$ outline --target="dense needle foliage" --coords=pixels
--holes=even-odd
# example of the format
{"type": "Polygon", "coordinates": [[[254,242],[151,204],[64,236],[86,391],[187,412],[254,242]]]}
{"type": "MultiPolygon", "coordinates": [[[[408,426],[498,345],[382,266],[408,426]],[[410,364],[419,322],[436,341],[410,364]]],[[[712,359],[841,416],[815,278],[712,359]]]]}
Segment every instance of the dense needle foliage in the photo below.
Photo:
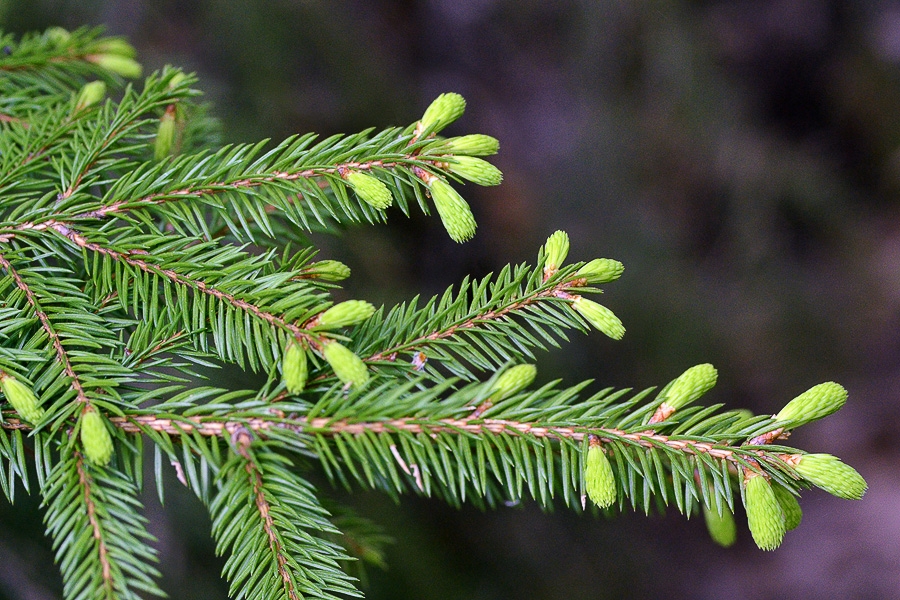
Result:
{"type": "Polygon", "coordinates": [[[590,382],[533,386],[535,351],[558,346],[570,330],[597,330],[617,340],[626,332],[618,317],[591,298],[624,272],[621,263],[608,259],[568,263],[568,236],[556,231],[537,253],[536,263],[509,266],[481,280],[466,280],[439,296],[381,308],[360,299],[334,303],[332,293],[351,268],[318,255],[306,233],[335,231],[357,223],[375,224],[415,209],[437,212],[451,238],[462,243],[474,235],[476,224],[457,184],[497,185],[502,175],[484,157],[498,152],[498,142],[485,134],[440,138],[440,130],[463,115],[464,99],[444,93],[410,126],[326,138],[300,134],[279,142],[220,146],[189,75],[170,67],[140,80],[141,68],[127,42],[90,30],[52,31],[0,42],[0,385],[5,403],[0,430],[0,484],[11,503],[18,487],[41,496],[67,598],[130,598],[163,594],[139,499],[144,462],[150,461],[161,500],[164,474],[169,469],[208,507],[218,551],[228,556],[224,572],[235,598],[324,598],[360,595],[347,567],[352,557],[380,564],[379,529],[340,508],[325,506],[310,474],[323,471],[334,485],[369,487],[391,494],[416,493],[485,506],[528,498],[542,506],[675,508],[684,513],[702,511],[713,538],[724,546],[734,542],[737,500],[745,505],[751,534],[761,548],[774,549],[801,518],[796,494],[812,484],[844,498],[861,498],[867,485],[853,469],[828,454],[810,454],[781,444],[791,429],[835,412],[848,397],[841,385],[825,382],[801,394],[773,416],[695,404],[717,381],[711,364],[696,365],[660,389],[587,391],[590,382]],[[241,368],[264,382],[251,390],[216,388],[218,370],[241,368]]]}

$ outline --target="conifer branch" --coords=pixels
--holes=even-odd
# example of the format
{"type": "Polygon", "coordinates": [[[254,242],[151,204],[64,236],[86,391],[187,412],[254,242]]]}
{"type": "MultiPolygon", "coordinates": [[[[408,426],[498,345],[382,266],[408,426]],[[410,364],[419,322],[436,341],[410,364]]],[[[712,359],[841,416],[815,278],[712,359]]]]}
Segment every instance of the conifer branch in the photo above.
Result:
{"type": "Polygon", "coordinates": [[[50,342],[59,362],[62,364],[65,375],[69,378],[71,388],[75,392],[77,401],[86,407],[90,404],[79,376],[75,371],[68,353],[64,347],[61,339],[46,312],[42,310],[39,301],[34,292],[8,260],[0,253],[0,265],[13,279],[17,287],[23,292],[30,307],[35,316],[39,321],[50,342]]]}
{"type": "Polygon", "coordinates": [[[50,30],[7,42],[12,53],[0,55],[0,339],[0,487],[11,502],[18,480],[29,490],[29,472],[36,475],[67,599],[160,596],[153,550],[137,498],[148,444],[160,499],[167,467],[207,505],[233,597],[294,599],[357,596],[336,524],[305,476],[315,460],[332,483],[364,485],[394,495],[410,491],[483,506],[530,496],[546,508],[560,498],[569,507],[668,506],[672,501],[685,514],[701,509],[716,541],[733,544],[735,498],[745,503],[752,537],[761,548],[773,550],[800,520],[796,494],[812,485],[843,498],[860,499],[866,480],[835,457],[778,445],[793,429],[831,414],[844,404],[848,392],[832,381],[812,387],[771,416],[694,404],[714,386],[718,372],[709,363],[693,366],[658,392],[605,389],[584,397],[590,380],[565,389],[552,382],[535,389],[534,350],[559,345],[569,330],[597,330],[615,340],[625,335],[624,325],[611,310],[590,298],[623,274],[623,264],[604,258],[566,264],[570,241],[562,230],[550,235],[533,265],[519,264],[430,298],[378,309],[364,300],[333,301],[332,291],[351,273],[347,266],[329,259],[312,262],[317,251],[301,232],[336,232],[343,224],[384,221],[393,203],[406,215],[413,201],[426,213],[435,210],[452,240],[463,243],[474,235],[477,222],[452,182],[498,185],[503,174],[484,158],[498,152],[499,141],[479,133],[444,139],[439,133],[464,113],[464,98],[442,93],[412,125],[318,139],[312,134],[293,136],[266,149],[267,142],[218,147],[214,127],[195,102],[194,78],[170,67],[125,87],[121,79],[138,77],[141,69],[127,43],[92,30],[50,30]],[[266,377],[259,389],[230,391],[203,384],[219,368],[241,368],[266,377]]]}

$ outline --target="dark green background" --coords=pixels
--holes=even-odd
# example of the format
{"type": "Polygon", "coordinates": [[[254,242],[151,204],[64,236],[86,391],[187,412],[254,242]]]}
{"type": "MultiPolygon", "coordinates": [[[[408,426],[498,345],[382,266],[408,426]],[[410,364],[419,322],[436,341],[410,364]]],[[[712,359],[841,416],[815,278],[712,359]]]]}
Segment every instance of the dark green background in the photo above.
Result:
{"type": "MultiPolygon", "coordinates": [[[[460,247],[450,241],[437,220],[393,212],[388,227],[352,230],[339,239],[321,240],[328,256],[346,261],[354,270],[349,294],[385,304],[439,291],[468,273],[477,275],[535,258],[539,246],[556,228],[568,231],[576,261],[607,255],[625,262],[625,276],[602,297],[629,329],[624,341],[579,336],[562,349],[540,357],[540,378],[596,379],[604,385],[643,387],[665,383],[696,362],[713,362],[721,381],[708,400],[770,413],[813,384],[836,379],[850,390],[850,402],[839,414],[797,432],[791,442],[810,451],[833,452],[859,468],[871,487],[861,502],[840,501],[816,490],[803,495],[804,522],[775,554],[757,551],[742,524],[737,546],[724,552],[709,542],[700,519],[623,514],[611,520],[580,517],[564,510],[547,515],[530,505],[487,513],[451,510],[435,501],[405,498],[398,507],[377,494],[357,492],[350,498],[360,511],[380,521],[398,541],[389,551],[389,572],[370,572],[369,598],[511,599],[636,598],[892,598],[900,588],[900,486],[897,467],[900,359],[900,8],[896,3],[801,0],[690,2],[489,0],[413,2],[216,1],[26,2],[0,0],[0,24],[9,31],[105,24],[111,33],[130,36],[148,70],[171,62],[196,71],[230,142],[314,131],[324,134],[410,123],[440,91],[458,91],[468,99],[470,109],[448,133],[486,132],[502,140],[496,163],[506,175],[498,189],[464,188],[480,225],[475,240],[460,247]]],[[[200,504],[173,483],[164,511],[151,496],[145,501],[167,577],[162,586],[175,598],[224,598],[226,593],[200,504]]],[[[39,523],[25,520],[36,500],[23,498],[16,510],[0,507],[0,596],[25,599],[56,598],[59,584],[39,523]]]]}

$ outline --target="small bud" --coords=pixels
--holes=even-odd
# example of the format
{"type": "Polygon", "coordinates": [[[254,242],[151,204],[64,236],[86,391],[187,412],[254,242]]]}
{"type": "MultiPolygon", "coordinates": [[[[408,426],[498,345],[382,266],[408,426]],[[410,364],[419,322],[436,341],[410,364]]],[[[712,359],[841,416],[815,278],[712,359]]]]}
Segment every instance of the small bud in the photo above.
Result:
{"type": "Polygon", "coordinates": [[[734,517],[732,513],[727,507],[723,506],[721,515],[718,514],[715,507],[708,508],[702,503],[702,511],[707,529],[713,541],[719,545],[726,548],[732,546],[736,540],[736,526],[734,517]]]}
{"type": "Polygon", "coordinates": [[[44,34],[47,39],[58,45],[62,45],[70,39],[71,35],[69,31],[61,27],[55,26],[47,29],[44,34]]]}
{"type": "Polygon", "coordinates": [[[302,272],[305,277],[320,279],[326,281],[340,281],[349,277],[351,273],[350,268],[342,262],[335,260],[323,260],[312,264],[302,272]]]}
{"type": "Polygon", "coordinates": [[[796,427],[820,419],[837,411],[845,404],[848,394],[845,388],[835,382],[827,382],[815,386],[793,399],[778,412],[773,418],[777,421],[788,423],[790,427],[796,427]]]}
{"type": "Polygon", "coordinates": [[[859,473],[852,467],[840,461],[837,457],[827,454],[806,454],[801,456],[795,467],[796,473],[809,482],[835,496],[847,499],[861,499],[867,489],[867,483],[859,473]]]}
{"type": "Polygon", "coordinates": [[[369,380],[369,373],[363,361],[351,351],[342,345],[336,342],[330,342],[323,345],[323,354],[325,359],[333,369],[336,376],[345,384],[350,384],[356,387],[364,385],[369,380]]]}
{"type": "Polygon", "coordinates": [[[123,38],[103,38],[94,48],[98,53],[102,53],[130,58],[135,58],[137,53],[134,47],[123,38]]]}
{"type": "Polygon", "coordinates": [[[802,510],[796,496],[783,486],[778,484],[772,484],[773,491],[785,516],[785,527],[787,531],[793,530],[801,523],[802,517],[802,510]]]}
{"type": "Polygon", "coordinates": [[[473,215],[469,206],[461,196],[444,179],[434,178],[429,185],[432,197],[443,224],[448,233],[453,240],[460,243],[469,240],[474,236],[476,225],[473,215]]]}
{"type": "Polygon", "coordinates": [[[549,236],[543,247],[543,251],[544,261],[543,265],[545,274],[553,274],[561,267],[567,256],[569,251],[569,238],[566,232],[559,230],[549,236]]]}
{"type": "Polygon", "coordinates": [[[44,409],[40,406],[37,398],[33,390],[28,386],[11,375],[3,372],[0,376],[0,389],[6,397],[8,401],[22,418],[33,424],[39,423],[44,414],[44,409]]]}
{"type": "Polygon", "coordinates": [[[305,386],[307,380],[308,372],[307,357],[305,349],[298,343],[291,341],[288,345],[283,356],[282,367],[283,381],[288,392],[292,394],[297,394],[301,392],[305,386]]]}
{"type": "Polygon", "coordinates": [[[459,118],[463,113],[465,109],[465,101],[463,97],[456,93],[444,93],[440,95],[429,105],[420,121],[420,125],[423,130],[433,127],[433,132],[438,132],[459,118]]]}
{"type": "Polygon", "coordinates": [[[624,266],[621,262],[611,259],[603,258],[599,258],[591,261],[584,265],[575,273],[574,278],[585,278],[588,284],[594,285],[606,283],[616,280],[621,276],[624,270],[624,266]]]}
{"type": "Polygon", "coordinates": [[[76,112],[84,109],[97,103],[104,98],[106,91],[106,84],[102,81],[94,81],[84,85],[79,92],[76,102],[76,112]]]}
{"type": "Polygon", "coordinates": [[[357,324],[369,318],[375,311],[375,307],[371,304],[365,301],[357,300],[350,300],[336,304],[319,315],[315,323],[316,327],[329,329],[350,326],[357,324]]]}
{"type": "Polygon", "coordinates": [[[179,86],[184,81],[187,79],[187,75],[183,72],[179,71],[172,75],[167,85],[167,89],[172,90],[179,86]]]}
{"type": "Polygon", "coordinates": [[[488,156],[496,154],[499,149],[499,142],[496,138],[482,134],[471,134],[466,136],[455,137],[440,141],[428,147],[427,151],[440,151],[441,153],[448,154],[470,156],[488,156]]]}
{"type": "Polygon", "coordinates": [[[345,176],[346,180],[363,201],[377,209],[384,209],[388,207],[392,204],[393,198],[391,193],[383,182],[371,175],[357,171],[350,171],[345,176]]]}
{"type": "Polygon", "coordinates": [[[592,444],[588,450],[585,471],[585,484],[587,495],[598,507],[603,508],[609,507],[615,502],[617,493],[615,480],[611,464],[600,446],[592,444]]]}
{"type": "Polygon", "coordinates": [[[98,466],[105,466],[109,461],[113,452],[113,443],[104,418],[97,410],[91,408],[82,415],[80,437],[85,455],[90,462],[98,466]]]}
{"type": "Polygon", "coordinates": [[[160,119],[158,130],[154,146],[154,159],[160,160],[169,156],[174,145],[175,135],[175,115],[174,110],[167,110],[160,119]]]}
{"type": "Polygon", "coordinates": [[[141,76],[142,70],[142,66],[138,62],[131,58],[117,54],[102,53],[104,54],[95,54],[87,56],[87,60],[111,72],[126,78],[136,78],[141,76]]]}
{"type": "Polygon", "coordinates": [[[609,309],[595,302],[582,297],[578,295],[572,304],[573,308],[595,328],[613,339],[620,340],[624,335],[625,329],[620,319],[609,309]]]}
{"type": "Polygon", "coordinates": [[[468,156],[453,156],[454,162],[448,163],[448,170],[474,183],[484,186],[492,186],[499,185],[502,181],[502,172],[496,167],[490,163],[482,159],[468,156]]]}
{"type": "Polygon", "coordinates": [[[712,388],[717,380],[717,371],[709,362],[689,368],[674,381],[666,393],[664,403],[676,410],[696,400],[712,388]]]}
{"type": "Polygon", "coordinates": [[[509,397],[527,388],[534,381],[536,374],[536,367],[532,364],[520,364],[509,368],[500,375],[494,384],[491,390],[492,399],[496,402],[509,397]]]}
{"type": "Polygon", "coordinates": [[[774,550],[781,544],[786,530],[785,523],[785,516],[768,480],[764,477],[756,474],[751,474],[749,478],[745,480],[745,490],[744,499],[749,528],[753,538],[758,547],[763,550],[774,550]]]}

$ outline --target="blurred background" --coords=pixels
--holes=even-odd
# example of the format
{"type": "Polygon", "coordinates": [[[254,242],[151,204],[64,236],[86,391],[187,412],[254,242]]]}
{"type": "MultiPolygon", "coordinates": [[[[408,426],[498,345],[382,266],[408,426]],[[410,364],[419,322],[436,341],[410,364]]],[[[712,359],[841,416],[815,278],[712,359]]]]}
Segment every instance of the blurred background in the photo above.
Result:
{"type": "MultiPolygon", "coordinates": [[[[539,357],[540,378],[597,379],[599,384],[641,388],[666,383],[692,364],[712,361],[721,377],[709,400],[768,414],[816,383],[835,379],[850,390],[850,401],[840,413],[797,431],[791,444],[840,456],[865,475],[871,488],[862,502],[839,501],[816,489],[803,495],[804,521],[773,554],[756,550],[741,518],[737,546],[723,551],[708,539],[701,519],[628,513],[596,519],[561,510],[545,515],[532,504],[486,512],[451,509],[436,501],[406,497],[397,505],[379,494],[355,492],[348,500],[397,540],[387,551],[388,571],[370,570],[366,597],[377,599],[767,598],[897,598],[900,591],[900,271],[900,2],[804,0],[608,1],[473,0],[389,1],[214,0],[30,1],[0,0],[0,27],[18,33],[54,26],[107,25],[109,33],[129,36],[148,71],[172,63],[196,72],[229,141],[253,141],[315,130],[323,135],[413,122],[438,93],[456,90],[468,99],[468,112],[447,134],[486,133],[501,139],[501,187],[463,189],[480,225],[475,240],[460,247],[448,239],[438,219],[392,213],[388,226],[348,231],[342,238],[321,240],[324,257],[342,259],[354,269],[350,294],[384,304],[441,291],[467,274],[484,275],[509,263],[534,262],[539,247],[553,230],[566,229],[572,241],[571,260],[613,257],[626,264],[625,276],[602,297],[629,329],[621,343],[593,334],[539,357]]],[[[204,510],[193,497],[171,484],[163,510],[151,492],[145,501],[166,574],[163,586],[174,598],[226,598],[204,510]]],[[[22,496],[22,510],[0,506],[0,598],[29,599],[58,598],[60,586],[40,523],[22,519],[39,501],[22,496]]]]}

